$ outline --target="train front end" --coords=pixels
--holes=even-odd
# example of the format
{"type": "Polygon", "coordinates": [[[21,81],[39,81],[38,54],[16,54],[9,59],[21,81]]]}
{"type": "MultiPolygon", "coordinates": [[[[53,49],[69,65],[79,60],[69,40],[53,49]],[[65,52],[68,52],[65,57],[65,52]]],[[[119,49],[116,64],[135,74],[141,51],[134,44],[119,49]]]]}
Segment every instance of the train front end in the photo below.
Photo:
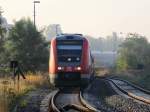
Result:
{"type": "Polygon", "coordinates": [[[82,86],[87,85],[91,76],[92,66],[91,68],[90,56],[90,52],[89,45],[87,39],[80,35],[62,35],[58,37],[53,39],[52,38],[51,45],[50,56],[49,65],[49,69],[50,83],[56,86],[56,87],[73,86],[82,86]]]}

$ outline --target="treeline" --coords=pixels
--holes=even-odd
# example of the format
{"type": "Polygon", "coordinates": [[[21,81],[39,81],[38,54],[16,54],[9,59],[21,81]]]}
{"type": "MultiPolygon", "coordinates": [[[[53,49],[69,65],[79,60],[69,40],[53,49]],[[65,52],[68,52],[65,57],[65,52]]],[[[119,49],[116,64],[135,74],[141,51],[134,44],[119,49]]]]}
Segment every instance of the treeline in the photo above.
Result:
{"type": "Polygon", "coordinates": [[[115,31],[114,33],[113,31],[113,34],[108,36],[105,38],[101,37],[97,38],[89,37],[91,36],[86,36],[88,39],[90,43],[91,49],[94,50],[103,52],[104,51],[117,51],[119,47],[119,45],[123,42],[123,38],[120,38],[115,31]]]}
{"type": "Polygon", "coordinates": [[[118,53],[117,68],[119,70],[135,69],[139,69],[148,68],[150,64],[150,44],[146,38],[147,37],[142,36],[138,34],[135,34],[128,36],[125,40],[121,45],[118,53]]]}
{"type": "Polygon", "coordinates": [[[38,31],[30,19],[24,19],[24,18],[16,22],[9,32],[9,33],[6,37],[5,33],[5,29],[0,26],[0,65],[4,64],[8,64],[11,60],[15,60],[17,61],[23,66],[24,70],[32,70],[30,71],[39,70],[47,70],[48,68],[48,58],[49,54],[48,49],[48,44],[50,44],[46,42],[45,39],[42,34],[42,31],[38,31]]]}

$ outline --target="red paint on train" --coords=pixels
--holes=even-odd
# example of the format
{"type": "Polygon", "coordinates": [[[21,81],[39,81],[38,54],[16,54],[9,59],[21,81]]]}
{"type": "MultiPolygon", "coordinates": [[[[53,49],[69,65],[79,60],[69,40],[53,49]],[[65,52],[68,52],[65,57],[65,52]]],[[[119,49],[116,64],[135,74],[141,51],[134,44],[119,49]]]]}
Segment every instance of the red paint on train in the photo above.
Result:
{"type": "Polygon", "coordinates": [[[81,35],[71,34],[66,34],[52,39],[51,42],[50,54],[49,65],[49,69],[50,83],[56,86],[79,86],[83,86],[87,85],[94,76],[94,64],[92,55],[91,55],[89,43],[87,39],[81,35]]]}

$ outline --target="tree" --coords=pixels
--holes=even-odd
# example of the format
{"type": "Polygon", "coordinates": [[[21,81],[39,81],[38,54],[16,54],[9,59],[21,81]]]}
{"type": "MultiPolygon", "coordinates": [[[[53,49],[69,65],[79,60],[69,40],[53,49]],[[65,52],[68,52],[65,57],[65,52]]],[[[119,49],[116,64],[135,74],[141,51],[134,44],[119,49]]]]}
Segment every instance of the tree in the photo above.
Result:
{"type": "Polygon", "coordinates": [[[45,28],[45,30],[44,35],[45,35],[47,40],[49,41],[50,40],[54,37],[56,37],[56,35],[62,34],[62,30],[60,25],[58,24],[50,24],[49,26],[45,28]]]}
{"type": "Polygon", "coordinates": [[[131,37],[125,38],[127,39],[123,42],[119,51],[119,55],[118,59],[117,66],[121,68],[124,69],[131,68],[138,68],[140,66],[146,66],[149,64],[147,63],[149,59],[149,63],[150,61],[150,55],[147,54],[150,54],[146,51],[149,51],[149,44],[146,38],[140,35],[136,34],[132,35],[129,36],[131,37]],[[121,63],[124,63],[122,64],[121,65],[123,66],[121,67],[120,66],[120,62],[121,63]]]}
{"type": "Polygon", "coordinates": [[[6,29],[2,26],[3,22],[2,14],[2,10],[0,6],[0,42],[3,42],[5,33],[6,33],[6,29]]]}
{"type": "Polygon", "coordinates": [[[48,51],[47,46],[41,32],[37,31],[36,27],[34,27],[34,26],[30,19],[21,19],[21,20],[17,22],[16,21],[14,26],[10,31],[8,39],[5,45],[6,53],[7,57],[8,55],[7,61],[10,60],[16,60],[20,62],[26,70],[40,70],[44,68],[49,68],[47,67],[48,61],[48,51]]]}
{"type": "Polygon", "coordinates": [[[3,21],[2,14],[2,10],[0,6],[0,64],[2,62],[4,54],[4,49],[5,37],[4,39],[6,31],[6,28],[3,27],[3,21]]]}

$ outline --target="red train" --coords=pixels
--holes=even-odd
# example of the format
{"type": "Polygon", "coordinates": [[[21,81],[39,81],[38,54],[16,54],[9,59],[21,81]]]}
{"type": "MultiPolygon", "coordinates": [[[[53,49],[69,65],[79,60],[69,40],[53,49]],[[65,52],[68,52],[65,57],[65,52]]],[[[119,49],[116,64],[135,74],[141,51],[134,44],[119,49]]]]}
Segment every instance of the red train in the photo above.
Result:
{"type": "Polygon", "coordinates": [[[56,86],[56,87],[71,86],[85,86],[93,79],[94,75],[94,60],[91,54],[91,53],[88,40],[80,34],[63,34],[65,35],[56,36],[58,37],[52,39],[51,42],[50,52],[49,67],[49,71],[50,83],[56,86]]]}

